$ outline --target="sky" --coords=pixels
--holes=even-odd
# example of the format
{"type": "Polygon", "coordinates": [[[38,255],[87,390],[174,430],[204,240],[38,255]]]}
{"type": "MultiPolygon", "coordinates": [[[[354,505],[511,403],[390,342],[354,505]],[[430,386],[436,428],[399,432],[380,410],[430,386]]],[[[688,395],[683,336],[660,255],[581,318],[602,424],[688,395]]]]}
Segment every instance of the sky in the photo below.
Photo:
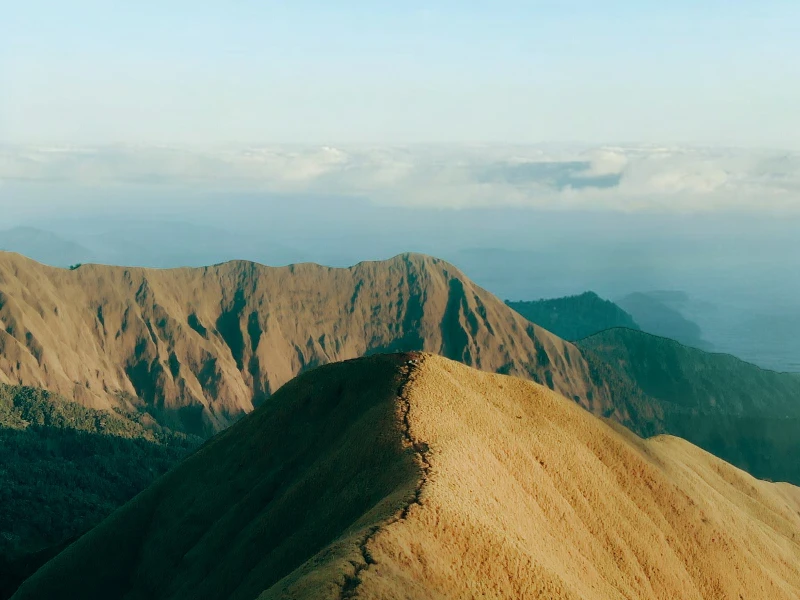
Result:
{"type": "MultiPolygon", "coordinates": [[[[442,256],[502,297],[529,299],[593,289],[608,296],[647,289],[679,289],[719,305],[735,301],[737,310],[785,310],[797,327],[800,268],[800,4],[797,0],[431,0],[427,1],[277,0],[0,0],[0,249],[31,248],[37,244],[64,261],[71,242],[87,251],[72,260],[171,266],[244,258],[276,264],[307,259],[339,266],[413,250],[442,256]],[[18,225],[46,230],[36,235],[18,225]]],[[[728,320],[707,326],[739,339],[739,312],[728,320]]],[[[784,350],[796,361],[796,345],[784,350]]]]}
{"type": "Polygon", "coordinates": [[[291,144],[550,143],[557,142],[698,144],[799,149],[800,137],[800,4],[796,0],[728,1],[717,0],[617,1],[576,0],[380,2],[247,0],[219,2],[173,0],[166,2],[0,0],[0,144],[291,144]]]}

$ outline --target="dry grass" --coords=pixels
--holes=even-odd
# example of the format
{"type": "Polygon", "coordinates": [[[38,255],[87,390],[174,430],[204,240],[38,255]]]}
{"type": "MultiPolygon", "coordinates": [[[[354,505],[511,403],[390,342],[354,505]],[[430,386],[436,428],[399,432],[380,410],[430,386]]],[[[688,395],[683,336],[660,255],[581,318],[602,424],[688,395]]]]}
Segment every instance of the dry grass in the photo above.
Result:
{"type": "Polygon", "coordinates": [[[608,425],[548,390],[519,380],[481,373],[437,357],[428,357],[409,393],[412,434],[429,444],[431,472],[420,507],[413,507],[407,519],[384,528],[368,547],[376,563],[364,573],[359,598],[451,598],[690,599],[743,598],[798,599],[800,593],[800,494],[797,488],[758,481],[680,439],[665,436],[644,441],[616,425],[608,425]]]}
{"type": "Polygon", "coordinates": [[[570,401],[534,383],[477,371],[440,357],[425,355],[405,385],[408,356],[376,357],[320,368],[287,385],[270,403],[224,433],[36,574],[15,596],[20,599],[58,597],[327,599],[532,598],[588,600],[627,599],[797,599],[800,595],[800,489],[758,481],[680,439],[664,436],[644,441],[618,425],[599,420],[570,401]]]}

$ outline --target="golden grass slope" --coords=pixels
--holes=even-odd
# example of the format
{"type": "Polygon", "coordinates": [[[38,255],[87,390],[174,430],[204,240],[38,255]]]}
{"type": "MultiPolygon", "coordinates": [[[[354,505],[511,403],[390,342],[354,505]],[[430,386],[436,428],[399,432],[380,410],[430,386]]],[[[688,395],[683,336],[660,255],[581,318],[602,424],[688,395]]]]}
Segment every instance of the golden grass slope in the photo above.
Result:
{"type": "Polygon", "coordinates": [[[359,598],[513,598],[626,599],[800,598],[800,489],[758,481],[682,440],[665,436],[644,441],[618,426],[605,423],[543,387],[515,379],[481,373],[437,357],[426,358],[408,389],[410,434],[431,448],[425,455],[430,467],[419,505],[412,506],[407,518],[383,528],[365,547],[375,564],[362,572],[359,598]]]}
{"type": "Polygon", "coordinates": [[[323,367],[298,378],[257,411],[221,435],[38,572],[16,594],[19,599],[52,597],[328,599],[531,598],[596,600],[623,599],[794,599],[800,598],[800,489],[759,481],[679,439],[664,436],[644,441],[621,427],[596,418],[572,402],[535,383],[481,372],[430,354],[374,357],[323,367]]]}
{"type": "Polygon", "coordinates": [[[379,262],[365,262],[344,270],[306,264],[275,268],[239,261],[205,268],[164,270],[85,265],[73,271],[48,267],[14,254],[0,253],[0,382],[40,387],[59,393],[92,408],[122,407],[150,412],[162,425],[198,434],[217,432],[257,406],[293,377],[308,368],[381,351],[426,350],[490,371],[498,371],[539,380],[587,406],[604,401],[608,394],[593,387],[587,366],[576,347],[529,323],[489,293],[473,284],[455,267],[432,257],[410,254],[379,262]]]}

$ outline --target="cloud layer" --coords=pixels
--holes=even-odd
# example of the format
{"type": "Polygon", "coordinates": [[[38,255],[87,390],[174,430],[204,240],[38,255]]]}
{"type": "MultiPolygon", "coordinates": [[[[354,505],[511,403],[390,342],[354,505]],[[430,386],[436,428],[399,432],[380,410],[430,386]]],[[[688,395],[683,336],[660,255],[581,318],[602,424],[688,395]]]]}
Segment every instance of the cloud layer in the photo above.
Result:
{"type": "Polygon", "coordinates": [[[193,149],[166,147],[0,147],[0,182],[60,182],[84,185],[166,184],[216,190],[241,190],[288,194],[316,194],[363,197],[380,204],[435,207],[516,206],[589,209],[702,211],[726,209],[800,212],[800,153],[689,147],[629,146],[473,146],[349,147],[264,147],[193,149]]]}

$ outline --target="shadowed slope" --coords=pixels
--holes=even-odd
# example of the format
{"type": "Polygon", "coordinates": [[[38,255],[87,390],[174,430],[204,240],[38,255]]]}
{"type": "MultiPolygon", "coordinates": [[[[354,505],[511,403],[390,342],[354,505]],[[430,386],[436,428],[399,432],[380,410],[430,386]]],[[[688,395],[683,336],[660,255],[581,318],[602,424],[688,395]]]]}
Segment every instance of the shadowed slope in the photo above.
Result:
{"type": "Polygon", "coordinates": [[[342,587],[347,586],[361,560],[360,543],[378,523],[396,513],[413,495],[420,474],[411,449],[405,447],[395,399],[405,380],[405,357],[394,355],[322,367],[286,385],[269,403],[207,443],[204,447],[60,555],[20,589],[16,597],[147,598],[253,598],[310,559],[325,576],[317,597],[338,597],[342,587]],[[314,558],[315,553],[333,543],[333,549],[314,558]]]}
{"type": "Polygon", "coordinates": [[[581,600],[751,598],[796,599],[800,593],[800,489],[758,481],[680,439],[664,437],[644,441],[618,426],[605,423],[544,387],[517,379],[483,373],[440,357],[380,356],[319,368],[288,385],[269,403],[217,438],[43,568],[19,589],[16,599],[58,597],[328,599],[531,598],[543,597],[581,600]]]}
{"type": "Polygon", "coordinates": [[[42,387],[67,395],[92,408],[134,407],[151,412],[161,424],[193,433],[210,433],[222,429],[259,404],[298,373],[318,365],[382,351],[423,350],[441,354],[477,367],[534,379],[590,406],[608,397],[603,389],[593,389],[586,365],[576,348],[519,316],[492,295],[474,285],[452,265],[423,255],[402,255],[387,261],[362,263],[343,270],[308,264],[272,268],[241,261],[200,269],[153,270],[85,265],[73,271],[53,269],[12,254],[0,254],[0,380],[42,387]]]}
{"type": "Polygon", "coordinates": [[[202,440],[163,430],[154,424],[145,422],[136,414],[118,414],[88,409],[44,390],[0,384],[0,599],[8,598],[25,579],[70,542],[97,524],[189,454],[202,440]]]}

